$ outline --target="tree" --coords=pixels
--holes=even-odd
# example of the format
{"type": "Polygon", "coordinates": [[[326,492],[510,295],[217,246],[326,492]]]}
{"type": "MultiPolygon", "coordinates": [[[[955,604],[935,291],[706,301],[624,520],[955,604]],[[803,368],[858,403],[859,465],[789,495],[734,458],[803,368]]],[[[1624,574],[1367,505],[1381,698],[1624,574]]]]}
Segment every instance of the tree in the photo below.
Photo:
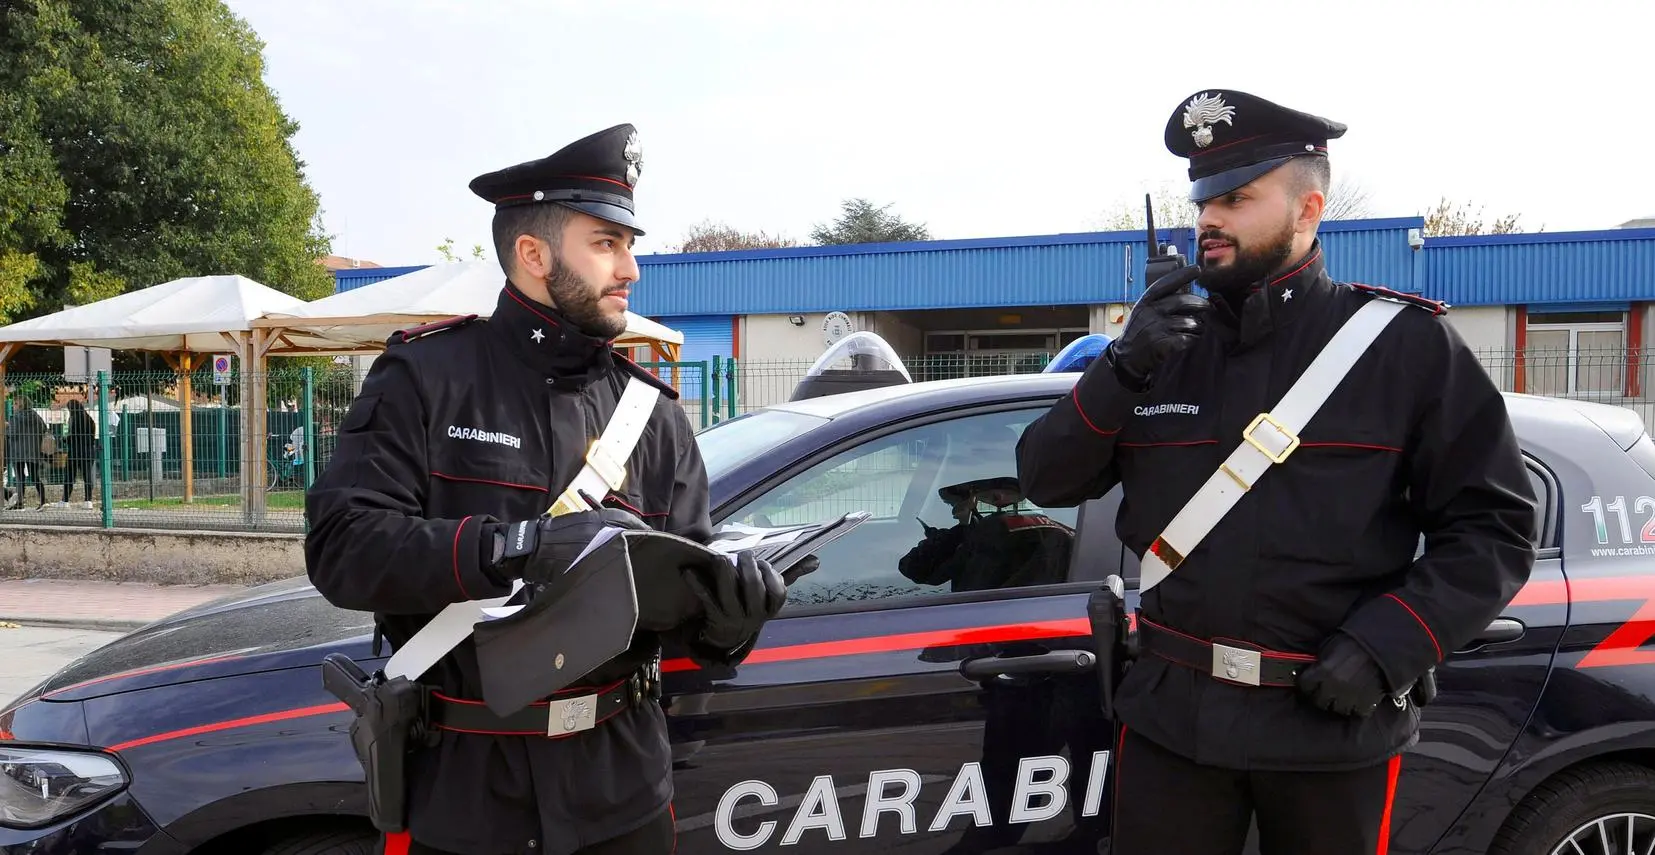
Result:
{"type": "Polygon", "coordinates": [[[793,247],[798,245],[796,240],[779,235],[773,236],[765,232],[744,232],[722,223],[705,220],[688,228],[682,243],[666,248],[665,252],[687,253],[793,247]]]}
{"type": "MultiPolygon", "coordinates": [[[[1357,181],[1336,177],[1327,195],[1323,211],[1323,221],[1358,219],[1374,215],[1370,191],[1357,181]]],[[[1188,200],[1187,185],[1177,188],[1165,181],[1150,194],[1156,228],[1194,228],[1198,212],[1196,206],[1188,200]]],[[[1146,227],[1142,197],[1134,196],[1120,201],[1102,220],[1102,229],[1142,231],[1146,227]]]]}
{"type": "Polygon", "coordinates": [[[847,199],[841,203],[841,214],[832,225],[816,225],[809,238],[818,245],[838,245],[887,242],[925,241],[931,239],[925,224],[911,224],[888,212],[891,205],[876,207],[865,198],[847,199]]]}
{"type": "Polygon", "coordinates": [[[1452,202],[1446,197],[1440,197],[1434,208],[1422,214],[1425,219],[1424,236],[1440,236],[1494,234],[1508,234],[1520,231],[1519,220],[1521,215],[1513,214],[1504,215],[1487,224],[1482,221],[1482,206],[1478,206],[1474,213],[1466,203],[1452,202]]]}
{"type": "MultiPolygon", "coordinates": [[[[462,260],[454,251],[454,240],[450,237],[445,239],[436,248],[443,257],[445,261],[450,263],[462,260]]],[[[474,244],[471,251],[472,258],[476,260],[482,260],[486,258],[484,247],[480,244],[474,244]]]]}
{"type": "Polygon", "coordinates": [[[239,273],[304,300],[332,293],[332,276],[315,261],[329,253],[331,240],[320,228],[320,204],[291,143],[298,128],[263,81],[262,41],[218,0],[32,0],[26,3],[0,3],[0,324],[186,276],[239,273]]]}

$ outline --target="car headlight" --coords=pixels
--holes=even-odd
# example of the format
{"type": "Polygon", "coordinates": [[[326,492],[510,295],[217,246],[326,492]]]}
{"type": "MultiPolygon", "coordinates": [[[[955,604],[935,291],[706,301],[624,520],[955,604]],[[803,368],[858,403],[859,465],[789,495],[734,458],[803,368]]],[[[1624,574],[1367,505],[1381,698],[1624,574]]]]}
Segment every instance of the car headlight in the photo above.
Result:
{"type": "Polygon", "coordinates": [[[0,827],[31,828],[45,826],[90,806],[120,791],[129,782],[122,767],[107,755],[82,751],[0,745],[0,827]]]}

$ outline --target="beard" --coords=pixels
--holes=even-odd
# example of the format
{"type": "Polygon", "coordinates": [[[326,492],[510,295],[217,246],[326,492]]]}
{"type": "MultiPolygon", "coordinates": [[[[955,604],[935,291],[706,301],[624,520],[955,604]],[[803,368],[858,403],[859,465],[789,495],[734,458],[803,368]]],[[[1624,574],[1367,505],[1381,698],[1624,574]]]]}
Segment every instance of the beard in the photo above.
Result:
{"type": "Polygon", "coordinates": [[[627,322],[623,313],[608,313],[601,307],[600,300],[609,293],[622,290],[618,287],[607,289],[596,288],[567,266],[560,257],[553,259],[552,268],[544,280],[548,294],[559,311],[586,334],[607,340],[617,338],[625,331],[627,322]]]}
{"type": "Polygon", "coordinates": [[[1202,232],[1197,243],[1207,240],[1223,240],[1233,247],[1231,261],[1220,267],[1202,261],[1199,283],[1209,291],[1224,294],[1244,293],[1248,287],[1279,271],[1290,260],[1294,232],[1290,218],[1275,235],[1261,241],[1245,243],[1231,235],[1214,230],[1202,232]]]}

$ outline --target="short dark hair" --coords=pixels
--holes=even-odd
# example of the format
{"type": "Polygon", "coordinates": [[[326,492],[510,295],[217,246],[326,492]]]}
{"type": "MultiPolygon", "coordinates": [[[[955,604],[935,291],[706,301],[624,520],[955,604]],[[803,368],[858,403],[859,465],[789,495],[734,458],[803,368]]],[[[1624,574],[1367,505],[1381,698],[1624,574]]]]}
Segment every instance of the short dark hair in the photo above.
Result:
{"type": "Polygon", "coordinates": [[[503,272],[510,276],[516,264],[515,242],[520,235],[526,234],[542,239],[551,245],[555,254],[560,249],[562,232],[572,216],[572,210],[559,204],[549,203],[505,207],[497,210],[492,221],[492,232],[496,253],[503,272]]]}
{"type": "Polygon", "coordinates": [[[1331,169],[1328,157],[1315,155],[1303,155],[1292,158],[1288,165],[1292,172],[1291,190],[1296,196],[1313,189],[1318,190],[1325,195],[1329,192],[1331,180],[1331,169]]]}

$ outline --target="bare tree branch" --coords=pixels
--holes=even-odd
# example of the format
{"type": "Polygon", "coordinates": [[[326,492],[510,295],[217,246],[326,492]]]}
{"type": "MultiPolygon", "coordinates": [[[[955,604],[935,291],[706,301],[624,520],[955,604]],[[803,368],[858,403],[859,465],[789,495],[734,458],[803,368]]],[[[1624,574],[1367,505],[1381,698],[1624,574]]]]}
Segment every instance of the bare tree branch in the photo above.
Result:
{"type": "Polygon", "coordinates": [[[765,232],[743,232],[725,224],[706,220],[689,227],[681,244],[665,248],[665,252],[690,253],[789,247],[798,246],[797,241],[780,235],[771,235],[765,232]]]}
{"type": "MultiPolygon", "coordinates": [[[[1199,209],[1187,199],[1187,185],[1175,185],[1164,182],[1150,192],[1156,228],[1194,228],[1199,209]]],[[[1327,195],[1322,221],[1357,219],[1374,216],[1370,191],[1358,181],[1336,177],[1327,195]]],[[[1101,220],[1102,230],[1142,230],[1146,227],[1142,197],[1141,192],[1118,202],[1101,220]]]]}
{"type": "Polygon", "coordinates": [[[1425,219],[1424,234],[1428,236],[1476,235],[1485,234],[1509,234],[1521,231],[1519,223],[1520,215],[1514,214],[1504,215],[1487,224],[1482,221],[1483,206],[1479,205],[1473,212],[1468,203],[1452,202],[1444,195],[1431,210],[1422,213],[1425,219]]]}

